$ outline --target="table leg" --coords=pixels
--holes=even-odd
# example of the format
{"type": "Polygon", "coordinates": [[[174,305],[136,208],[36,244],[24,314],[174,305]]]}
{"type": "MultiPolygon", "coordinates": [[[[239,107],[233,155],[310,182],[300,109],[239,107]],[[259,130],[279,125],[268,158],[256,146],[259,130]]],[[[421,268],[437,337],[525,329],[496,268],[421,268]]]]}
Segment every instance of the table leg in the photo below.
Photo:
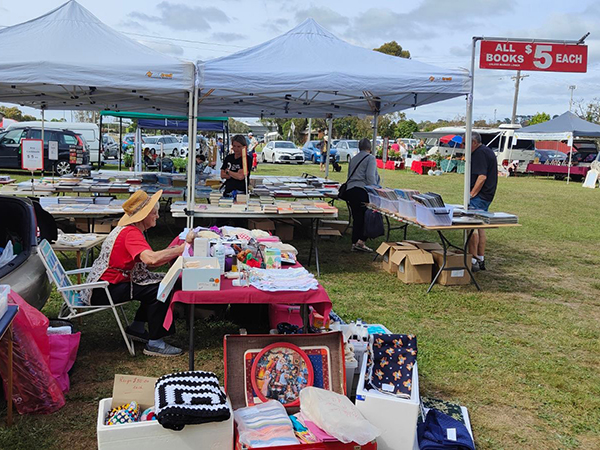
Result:
{"type": "Polygon", "coordinates": [[[307,304],[302,304],[300,308],[300,313],[302,318],[303,324],[303,329],[304,333],[308,333],[309,325],[310,327],[309,314],[309,305],[307,304]]]}
{"type": "Polygon", "coordinates": [[[189,334],[189,370],[192,371],[194,370],[195,359],[194,348],[194,328],[195,308],[195,304],[189,304],[189,329],[190,327],[189,334]]]}
{"type": "Polygon", "coordinates": [[[12,426],[13,420],[13,328],[12,323],[7,331],[8,345],[8,371],[7,392],[6,396],[7,406],[7,425],[8,427],[12,426]]]}
{"type": "Polygon", "coordinates": [[[470,277],[473,282],[479,291],[481,289],[479,285],[475,279],[473,274],[471,270],[469,268],[467,259],[468,257],[468,245],[471,238],[474,232],[474,229],[470,229],[468,233],[464,243],[463,254],[463,259],[465,268],[469,274],[470,277]]]}
{"type": "MultiPolygon", "coordinates": [[[[77,268],[80,269],[81,267],[81,251],[82,250],[78,249],[76,251],[76,260],[77,268]]],[[[77,276],[77,283],[80,284],[81,284],[81,274],[78,273],[77,276]]]]}
{"type": "Polygon", "coordinates": [[[442,265],[433,279],[428,289],[427,288],[427,293],[429,293],[446,266],[447,257],[447,253],[448,247],[445,236],[443,235],[441,231],[438,231],[443,248],[443,261],[442,265]]]}
{"type": "Polygon", "coordinates": [[[390,218],[386,215],[384,215],[387,225],[387,229],[386,242],[389,242],[390,232],[391,227],[389,219],[390,218]]]}

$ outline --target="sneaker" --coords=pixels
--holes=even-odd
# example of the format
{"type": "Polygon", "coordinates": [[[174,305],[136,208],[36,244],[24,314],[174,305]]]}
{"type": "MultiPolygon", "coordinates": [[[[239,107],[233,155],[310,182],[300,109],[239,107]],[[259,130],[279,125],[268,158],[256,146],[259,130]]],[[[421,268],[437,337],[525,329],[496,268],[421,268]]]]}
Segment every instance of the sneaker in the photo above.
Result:
{"type": "Polygon", "coordinates": [[[150,356],[171,357],[179,356],[183,353],[182,349],[178,348],[167,343],[165,343],[165,346],[161,348],[159,347],[153,347],[148,345],[144,348],[143,353],[150,356]]]}
{"type": "Polygon", "coordinates": [[[481,260],[479,260],[478,265],[479,265],[479,269],[483,271],[487,270],[486,269],[485,265],[485,261],[481,260]]]}
{"type": "Polygon", "coordinates": [[[471,272],[475,273],[481,270],[480,266],[481,262],[480,261],[476,261],[478,262],[472,263],[471,272]]]}
{"type": "Polygon", "coordinates": [[[372,252],[373,250],[365,245],[352,244],[352,251],[365,252],[372,252]]]}
{"type": "Polygon", "coordinates": [[[134,341],[135,341],[147,344],[149,340],[149,334],[145,329],[143,333],[133,330],[129,325],[125,330],[127,336],[134,341]]]}

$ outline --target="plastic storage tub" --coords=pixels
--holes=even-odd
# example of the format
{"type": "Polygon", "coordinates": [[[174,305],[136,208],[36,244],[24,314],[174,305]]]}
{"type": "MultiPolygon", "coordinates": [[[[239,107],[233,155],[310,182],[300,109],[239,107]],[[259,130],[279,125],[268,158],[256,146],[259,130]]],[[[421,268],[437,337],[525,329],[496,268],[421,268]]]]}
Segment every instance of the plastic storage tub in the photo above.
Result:
{"type": "Polygon", "coordinates": [[[452,226],[452,209],[445,207],[434,208],[426,207],[418,203],[416,205],[416,221],[423,226],[435,227],[436,226],[452,226]]]}
{"type": "Polygon", "coordinates": [[[416,217],[416,202],[414,201],[399,199],[398,202],[399,209],[398,212],[400,216],[413,219],[416,217]]]}
{"type": "Polygon", "coordinates": [[[381,205],[381,200],[383,199],[377,195],[370,193],[368,193],[369,200],[369,204],[370,203],[378,207],[381,205]]]}
{"type": "Polygon", "coordinates": [[[399,205],[397,200],[392,200],[384,198],[381,198],[381,203],[380,207],[383,209],[388,211],[392,213],[398,213],[398,209],[399,205]]]}

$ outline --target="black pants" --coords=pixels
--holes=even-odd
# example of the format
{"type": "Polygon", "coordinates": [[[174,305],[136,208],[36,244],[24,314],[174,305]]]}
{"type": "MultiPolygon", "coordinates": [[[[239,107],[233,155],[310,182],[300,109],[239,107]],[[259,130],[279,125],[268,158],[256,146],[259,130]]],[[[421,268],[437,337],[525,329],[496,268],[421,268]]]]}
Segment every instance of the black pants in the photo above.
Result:
{"type": "MultiPolygon", "coordinates": [[[[175,333],[175,326],[174,321],[168,331],[163,328],[163,324],[170,302],[170,298],[164,303],[156,299],[157,295],[159,283],[144,285],[133,284],[133,297],[131,297],[130,282],[121,282],[123,283],[109,284],[108,289],[115,304],[125,303],[132,300],[136,300],[140,301],[140,305],[133,320],[148,323],[149,335],[150,339],[158,339],[175,333]]],[[[91,301],[91,305],[104,305],[109,304],[109,302],[104,289],[94,289],[92,294],[91,301]]]]}
{"type": "Polygon", "coordinates": [[[365,205],[368,201],[368,195],[365,189],[358,187],[350,188],[346,193],[346,197],[351,209],[353,223],[352,224],[352,243],[354,244],[359,240],[365,241],[366,239],[364,232],[364,221],[365,213],[367,209],[365,205]]]}

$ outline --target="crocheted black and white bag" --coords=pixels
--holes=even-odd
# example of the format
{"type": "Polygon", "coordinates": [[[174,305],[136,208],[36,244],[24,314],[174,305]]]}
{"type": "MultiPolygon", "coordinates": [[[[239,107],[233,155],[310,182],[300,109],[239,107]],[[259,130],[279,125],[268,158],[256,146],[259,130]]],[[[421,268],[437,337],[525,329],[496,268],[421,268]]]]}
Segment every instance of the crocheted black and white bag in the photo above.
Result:
{"type": "Polygon", "coordinates": [[[163,427],[178,431],[183,429],[185,425],[224,421],[229,419],[231,413],[224,394],[221,389],[217,378],[212,372],[198,371],[188,371],[165,375],[158,379],[155,386],[155,404],[157,420],[163,427]]]}

